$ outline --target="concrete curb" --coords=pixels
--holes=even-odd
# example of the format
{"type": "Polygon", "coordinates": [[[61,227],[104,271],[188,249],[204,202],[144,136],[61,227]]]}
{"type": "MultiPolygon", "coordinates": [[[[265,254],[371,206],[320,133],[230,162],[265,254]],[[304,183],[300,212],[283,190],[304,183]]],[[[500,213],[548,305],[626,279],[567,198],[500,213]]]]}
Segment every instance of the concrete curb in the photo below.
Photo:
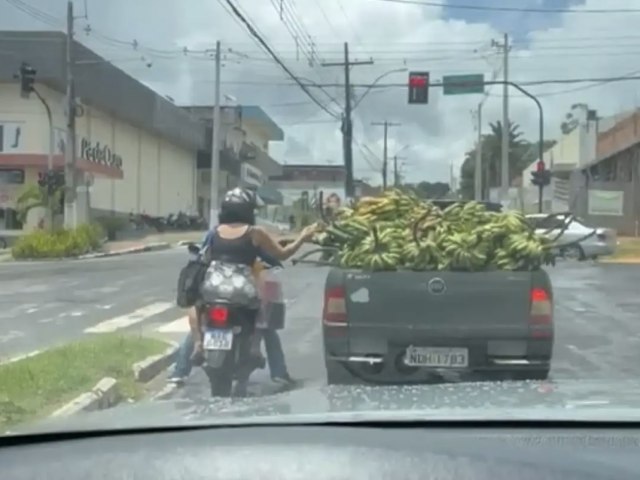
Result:
{"type": "Polygon", "coordinates": [[[104,252],[88,254],[77,257],[78,261],[79,260],[110,257],[131,254],[163,250],[171,248],[173,246],[167,242],[158,242],[156,243],[152,243],[142,246],[108,252],[104,252]]]}
{"type": "Polygon", "coordinates": [[[600,259],[595,263],[606,264],[621,264],[636,265],[640,264],[640,258],[619,258],[615,259],[600,259]]]}
{"type": "Polygon", "coordinates": [[[117,404],[120,400],[117,388],[117,381],[113,378],[109,377],[105,377],[96,384],[96,386],[90,391],[82,394],[53,413],[50,417],[61,417],[73,415],[82,412],[87,412],[109,408],[117,404]]]}
{"type": "MultiPolygon", "coordinates": [[[[64,417],[74,415],[83,412],[87,412],[107,409],[116,406],[121,400],[118,390],[117,380],[110,377],[105,377],[96,384],[92,390],[81,394],[49,416],[54,417],[64,417]]],[[[179,346],[176,342],[167,342],[171,346],[162,354],[151,356],[139,362],[133,364],[132,368],[135,380],[141,383],[147,383],[157,376],[170,366],[173,362],[179,346]]]]}
{"type": "Polygon", "coordinates": [[[158,355],[154,355],[134,364],[132,367],[135,380],[141,383],[147,383],[171,366],[175,362],[175,358],[179,347],[178,343],[171,342],[171,346],[163,353],[158,355]]]}

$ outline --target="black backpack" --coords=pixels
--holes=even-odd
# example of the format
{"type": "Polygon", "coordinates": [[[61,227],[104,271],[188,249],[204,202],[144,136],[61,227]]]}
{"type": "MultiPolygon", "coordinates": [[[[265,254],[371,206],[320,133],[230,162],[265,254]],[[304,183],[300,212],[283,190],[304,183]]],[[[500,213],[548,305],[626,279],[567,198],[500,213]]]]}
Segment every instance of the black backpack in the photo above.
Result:
{"type": "Polygon", "coordinates": [[[183,267],[179,274],[177,290],[177,306],[184,308],[188,308],[194,306],[200,294],[200,287],[204,279],[209,264],[201,259],[189,261],[185,267],[183,267]]]}

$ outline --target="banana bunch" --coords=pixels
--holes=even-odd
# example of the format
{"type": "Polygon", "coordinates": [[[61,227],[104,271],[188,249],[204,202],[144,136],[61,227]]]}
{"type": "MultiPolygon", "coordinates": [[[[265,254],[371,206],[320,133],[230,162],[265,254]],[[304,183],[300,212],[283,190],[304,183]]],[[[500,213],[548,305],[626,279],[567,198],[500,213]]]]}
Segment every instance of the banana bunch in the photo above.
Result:
{"type": "Polygon", "coordinates": [[[412,194],[396,190],[388,190],[379,197],[363,197],[351,208],[343,207],[337,211],[336,220],[312,240],[318,245],[335,247],[339,252],[337,256],[342,268],[388,271],[402,269],[422,271],[433,270],[475,271],[494,270],[533,270],[554,262],[549,239],[535,234],[522,213],[513,211],[501,213],[487,211],[484,205],[476,202],[456,203],[443,209],[412,194]]]}

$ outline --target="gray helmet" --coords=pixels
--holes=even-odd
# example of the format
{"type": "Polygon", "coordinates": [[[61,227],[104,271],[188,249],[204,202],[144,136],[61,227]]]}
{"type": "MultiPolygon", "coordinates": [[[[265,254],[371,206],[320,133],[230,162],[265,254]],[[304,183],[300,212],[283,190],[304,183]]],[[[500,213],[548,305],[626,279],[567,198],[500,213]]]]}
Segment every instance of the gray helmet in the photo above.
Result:
{"type": "Polygon", "coordinates": [[[222,209],[229,208],[245,208],[248,210],[254,210],[259,207],[264,205],[264,203],[253,190],[240,187],[236,187],[226,192],[223,198],[221,207],[222,209]]]}

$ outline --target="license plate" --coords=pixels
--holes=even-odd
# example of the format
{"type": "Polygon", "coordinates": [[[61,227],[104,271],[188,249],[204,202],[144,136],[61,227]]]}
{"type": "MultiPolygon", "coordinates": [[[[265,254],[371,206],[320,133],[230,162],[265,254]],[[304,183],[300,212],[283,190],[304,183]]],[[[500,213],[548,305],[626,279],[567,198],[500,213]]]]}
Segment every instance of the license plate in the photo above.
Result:
{"type": "Polygon", "coordinates": [[[206,330],[204,336],[203,345],[204,349],[209,350],[231,350],[233,341],[233,330],[226,330],[218,329],[216,330],[206,330]]]}
{"type": "Polygon", "coordinates": [[[455,368],[464,368],[468,366],[468,349],[464,348],[445,348],[423,347],[409,347],[406,352],[405,359],[405,364],[409,366],[424,367],[455,368]]]}

